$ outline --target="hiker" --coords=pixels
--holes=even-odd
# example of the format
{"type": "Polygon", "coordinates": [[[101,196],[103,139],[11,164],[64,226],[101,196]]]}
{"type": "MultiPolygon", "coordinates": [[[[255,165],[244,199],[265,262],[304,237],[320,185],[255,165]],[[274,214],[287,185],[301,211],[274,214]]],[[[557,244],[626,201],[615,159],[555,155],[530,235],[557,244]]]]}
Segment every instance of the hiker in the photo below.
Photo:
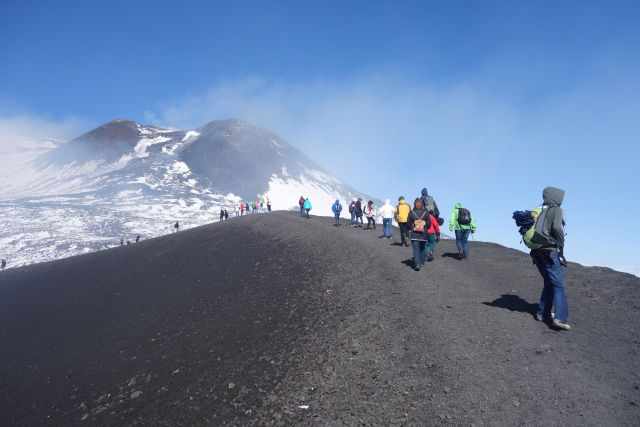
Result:
{"type": "Polygon", "coordinates": [[[408,235],[409,231],[407,223],[409,214],[411,210],[411,206],[406,202],[404,197],[402,195],[398,200],[398,204],[395,211],[395,219],[399,226],[401,238],[400,244],[409,247],[408,239],[408,235]]]}
{"type": "Polygon", "coordinates": [[[224,212],[224,219],[225,221],[229,219],[229,214],[227,209],[225,207],[224,212]]]}
{"type": "Polygon", "coordinates": [[[354,226],[355,226],[356,222],[356,216],[355,207],[357,200],[356,198],[353,198],[352,201],[349,206],[349,211],[351,218],[351,225],[354,226]]]}
{"type": "Polygon", "coordinates": [[[435,216],[440,226],[444,223],[444,220],[440,218],[440,212],[434,198],[430,196],[427,189],[423,188],[421,191],[421,199],[426,210],[430,211],[430,214],[435,216]]]}
{"type": "Polygon", "coordinates": [[[413,251],[414,270],[419,271],[423,267],[425,262],[427,251],[428,236],[427,233],[429,225],[431,222],[431,216],[428,211],[424,208],[422,199],[416,198],[414,202],[414,206],[408,217],[408,225],[411,231],[410,235],[413,251]]]}
{"type": "Polygon", "coordinates": [[[239,205],[240,215],[241,216],[245,215],[244,214],[245,207],[244,202],[241,201],[239,205]]]}
{"type": "Polygon", "coordinates": [[[270,213],[272,211],[272,207],[271,204],[270,199],[267,199],[267,211],[270,213]]]}
{"type": "Polygon", "coordinates": [[[304,206],[305,200],[304,196],[300,196],[299,201],[300,212],[300,216],[303,217],[304,215],[304,206]]]}
{"type": "Polygon", "coordinates": [[[6,259],[2,259],[0,262],[0,270],[4,271],[6,267],[7,264],[6,259]]]}
{"type": "Polygon", "coordinates": [[[383,236],[390,240],[392,237],[392,222],[394,217],[395,211],[393,207],[390,203],[390,199],[386,199],[384,204],[380,210],[380,215],[382,216],[383,226],[383,236]]]}
{"type": "Polygon", "coordinates": [[[219,220],[220,222],[224,221],[224,209],[221,208],[220,211],[219,216],[219,220]]]}
{"type": "Polygon", "coordinates": [[[356,227],[358,227],[362,228],[363,226],[363,214],[362,199],[358,198],[355,204],[356,225],[356,227]]]}
{"type": "Polygon", "coordinates": [[[427,245],[427,261],[431,263],[434,259],[434,254],[437,244],[440,240],[440,230],[439,219],[434,215],[430,215],[431,223],[427,231],[428,238],[427,245]]]}
{"type": "Polygon", "coordinates": [[[128,247],[131,243],[128,239],[126,242],[126,243],[128,247]]]}
{"type": "Polygon", "coordinates": [[[175,232],[178,232],[179,230],[179,228],[180,226],[178,221],[176,221],[176,223],[174,225],[175,232]]]}
{"type": "Polygon", "coordinates": [[[336,199],[335,203],[333,204],[331,209],[334,214],[335,220],[335,226],[340,226],[340,217],[342,209],[342,206],[339,200],[340,199],[336,199]]]}
{"type": "Polygon", "coordinates": [[[452,210],[449,222],[449,230],[455,232],[457,251],[458,249],[458,259],[461,260],[467,258],[469,254],[468,243],[469,235],[475,233],[477,227],[476,226],[475,220],[468,209],[464,208],[462,204],[458,202],[454,206],[452,210]]]}
{"type": "Polygon", "coordinates": [[[310,210],[312,209],[312,205],[310,199],[308,198],[304,200],[303,207],[307,219],[310,218],[310,210]]]}
{"type": "Polygon", "coordinates": [[[124,238],[121,238],[120,242],[120,246],[124,246],[124,238]]]}
{"type": "Polygon", "coordinates": [[[543,207],[535,222],[535,241],[540,244],[540,248],[531,250],[531,256],[544,281],[544,286],[541,295],[536,319],[540,321],[551,321],[554,326],[563,330],[572,329],[568,322],[568,306],[565,293],[565,272],[567,264],[564,254],[565,235],[564,230],[564,216],[561,206],[565,194],[564,190],[552,187],[546,187],[543,191],[543,207]],[[552,308],[555,308],[555,317],[552,319],[552,308]]]}
{"type": "Polygon", "coordinates": [[[365,226],[365,230],[376,229],[376,222],[375,218],[376,212],[373,202],[374,201],[369,200],[366,205],[364,209],[364,214],[366,217],[368,222],[366,228],[365,226]]]}
{"type": "Polygon", "coordinates": [[[135,241],[137,243],[139,243],[141,236],[139,235],[137,235],[135,241]]]}

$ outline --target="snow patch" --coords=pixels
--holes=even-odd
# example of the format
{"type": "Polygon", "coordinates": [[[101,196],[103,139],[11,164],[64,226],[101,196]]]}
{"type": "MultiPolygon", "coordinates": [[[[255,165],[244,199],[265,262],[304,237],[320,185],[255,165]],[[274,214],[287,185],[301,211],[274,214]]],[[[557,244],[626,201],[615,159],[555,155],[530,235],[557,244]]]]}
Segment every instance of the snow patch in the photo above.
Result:
{"type": "Polygon", "coordinates": [[[186,142],[191,141],[195,139],[200,136],[200,133],[196,131],[191,130],[191,131],[186,132],[185,136],[182,138],[182,142],[186,142]]]}
{"type": "Polygon", "coordinates": [[[138,142],[134,148],[135,157],[140,158],[144,158],[149,157],[149,153],[147,150],[150,146],[169,141],[171,139],[167,137],[160,136],[155,138],[147,139],[149,138],[143,138],[138,142]]]}

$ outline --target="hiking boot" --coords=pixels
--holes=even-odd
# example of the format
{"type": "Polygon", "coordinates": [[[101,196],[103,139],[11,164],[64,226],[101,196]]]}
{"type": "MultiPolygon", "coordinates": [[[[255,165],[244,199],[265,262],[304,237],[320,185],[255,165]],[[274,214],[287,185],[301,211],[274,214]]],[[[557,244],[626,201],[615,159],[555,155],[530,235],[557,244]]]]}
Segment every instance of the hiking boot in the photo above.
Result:
{"type": "Polygon", "coordinates": [[[572,328],[571,327],[567,322],[558,320],[557,319],[553,319],[552,323],[554,327],[555,327],[562,330],[568,331],[572,328]]]}

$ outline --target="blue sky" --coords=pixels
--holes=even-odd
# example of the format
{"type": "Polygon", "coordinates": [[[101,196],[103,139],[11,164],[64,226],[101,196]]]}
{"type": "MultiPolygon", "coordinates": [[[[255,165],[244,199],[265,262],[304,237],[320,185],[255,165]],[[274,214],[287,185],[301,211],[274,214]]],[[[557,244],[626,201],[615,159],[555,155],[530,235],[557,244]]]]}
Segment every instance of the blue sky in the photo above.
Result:
{"type": "Polygon", "coordinates": [[[479,238],[518,247],[518,239],[510,212],[538,204],[542,187],[553,184],[567,190],[568,258],[589,264],[608,265],[640,274],[639,237],[630,230],[640,209],[637,187],[640,125],[640,5],[636,2],[456,2],[279,2],[174,2],[55,2],[55,7],[29,1],[4,1],[0,6],[0,83],[0,123],[30,124],[66,137],[117,117],[182,127],[198,126],[210,120],[234,116],[271,128],[358,189],[382,197],[412,196],[427,185],[444,210],[459,200],[470,207],[480,225],[479,238]]]}

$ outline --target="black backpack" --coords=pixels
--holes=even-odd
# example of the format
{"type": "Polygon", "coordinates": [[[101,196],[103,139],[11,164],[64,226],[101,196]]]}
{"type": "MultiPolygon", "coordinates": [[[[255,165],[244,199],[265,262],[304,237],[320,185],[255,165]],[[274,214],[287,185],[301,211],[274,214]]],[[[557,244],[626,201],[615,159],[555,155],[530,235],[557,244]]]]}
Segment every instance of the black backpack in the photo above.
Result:
{"type": "Polygon", "coordinates": [[[459,208],[458,211],[458,224],[460,225],[464,225],[466,226],[471,225],[471,214],[469,210],[465,208],[459,208]]]}

